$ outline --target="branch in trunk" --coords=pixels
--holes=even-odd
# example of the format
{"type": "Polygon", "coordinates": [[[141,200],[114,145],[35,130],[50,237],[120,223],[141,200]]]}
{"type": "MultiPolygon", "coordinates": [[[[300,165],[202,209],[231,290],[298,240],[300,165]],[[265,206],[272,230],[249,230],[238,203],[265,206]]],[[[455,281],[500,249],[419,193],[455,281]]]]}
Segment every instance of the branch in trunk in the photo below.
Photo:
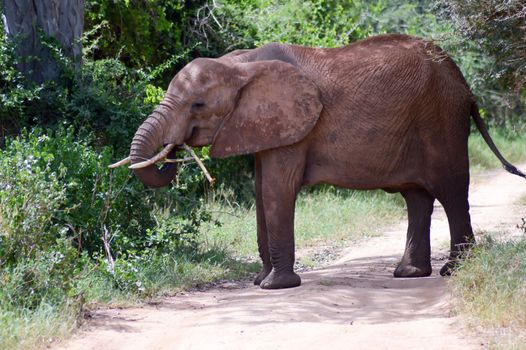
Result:
{"type": "Polygon", "coordinates": [[[205,176],[212,186],[215,181],[215,179],[211,177],[210,173],[208,171],[201,160],[195,153],[192,148],[185,144],[183,144],[183,148],[193,157],[203,172],[205,176]]]}
{"type": "Polygon", "coordinates": [[[184,157],[186,158],[178,159],[170,159],[168,158],[164,159],[164,162],[167,163],[184,163],[186,162],[195,161],[195,158],[193,157],[184,157]]]}

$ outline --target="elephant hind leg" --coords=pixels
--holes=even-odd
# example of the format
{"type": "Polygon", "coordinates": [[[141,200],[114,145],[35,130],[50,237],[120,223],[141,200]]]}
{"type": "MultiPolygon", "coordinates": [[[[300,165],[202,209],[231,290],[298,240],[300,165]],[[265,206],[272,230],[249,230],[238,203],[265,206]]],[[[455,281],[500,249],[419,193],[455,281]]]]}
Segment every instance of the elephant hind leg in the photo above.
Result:
{"type": "Polygon", "coordinates": [[[422,277],[429,276],[432,271],[430,259],[431,248],[430,247],[430,231],[431,217],[433,210],[433,205],[435,198],[423,189],[413,189],[400,192],[405,200],[407,205],[408,217],[408,226],[405,252],[400,263],[394,272],[394,277],[422,277]]]}
{"type": "Polygon", "coordinates": [[[448,219],[451,239],[450,248],[450,255],[447,263],[442,268],[439,273],[443,276],[450,275],[458,264],[458,260],[464,251],[468,249],[475,243],[475,239],[472,228],[469,211],[468,192],[468,188],[469,178],[467,181],[463,181],[464,185],[460,187],[458,191],[450,191],[445,195],[437,198],[443,206],[448,219]]]}

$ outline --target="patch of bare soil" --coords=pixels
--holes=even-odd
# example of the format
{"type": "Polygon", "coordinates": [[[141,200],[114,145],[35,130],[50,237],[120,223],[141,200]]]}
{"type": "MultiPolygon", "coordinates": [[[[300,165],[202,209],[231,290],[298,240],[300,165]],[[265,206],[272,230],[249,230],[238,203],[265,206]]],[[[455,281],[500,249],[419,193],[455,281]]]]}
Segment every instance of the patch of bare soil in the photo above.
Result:
{"type": "MultiPolygon", "coordinates": [[[[445,259],[449,240],[447,220],[441,207],[436,205],[432,225],[433,275],[427,278],[411,279],[393,279],[392,273],[403,252],[405,241],[406,221],[393,227],[382,236],[371,238],[344,251],[341,257],[326,267],[301,274],[303,283],[301,287],[287,290],[267,291],[247,283],[227,283],[208,291],[187,293],[165,299],[159,305],[121,310],[113,309],[96,311],[90,322],[70,341],[56,346],[60,349],[78,350],[86,349],[338,349],[478,349],[487,347],[484,340],[464,330],[452,313],[445,279],[439,276],[438,271],[445,259]]],[[[518,234],[517,226],[524,211],[517,203],[518,199],[526,194],[526,181],[503,171],[495,171],[475,177],[472,181],[470,197],[472,220],[475,231],[503,232],[507,235],[518,234]]]]}

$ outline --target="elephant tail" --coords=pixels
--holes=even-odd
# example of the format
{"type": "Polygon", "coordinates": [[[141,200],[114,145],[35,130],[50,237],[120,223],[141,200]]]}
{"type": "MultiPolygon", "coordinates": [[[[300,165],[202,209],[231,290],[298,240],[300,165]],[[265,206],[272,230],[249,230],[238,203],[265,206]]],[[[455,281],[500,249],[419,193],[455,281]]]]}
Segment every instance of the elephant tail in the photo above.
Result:
{"type": "Polygon", "coordinates": [[[489,147],[502,164],[505,170],[513,174],[517,175],[521,177],[526,178],[526,174],[525,174],[519,170],[505,159],[497,148],[489,134],[484,122],[479,113],[478,107],[476,103],[471,104],[471,109],[470,113],[474,120],[476,126],[478,130],[489,147]]]}

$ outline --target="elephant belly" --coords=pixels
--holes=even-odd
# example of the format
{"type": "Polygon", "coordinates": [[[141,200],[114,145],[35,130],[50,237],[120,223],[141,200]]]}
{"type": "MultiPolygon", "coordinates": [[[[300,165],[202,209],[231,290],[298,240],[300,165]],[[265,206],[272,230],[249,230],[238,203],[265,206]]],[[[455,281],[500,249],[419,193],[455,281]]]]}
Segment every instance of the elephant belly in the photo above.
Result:
{"type": "Polygon", "coordinates": [[[359,164],[351,160],[347,160],[331,164],[328,162],[315,162],[307,165],[304,178],[304,185],[308,186],[322,183],[339,186],[344,188],[365,190],[376,189],[390,189],[396,192],[406,188],[419,187],[423,186],[424,182],[422,177],[415,173],[414,168],[410,167],[403,169],[395,169],[387,171],[378,164],[365,163],[359,164]]]}
{"type": "MultiPolygon", "coordinates": [[[[450,156],[439,147],[444,145],[436,140],[440,137],[438,133],[432,137],[424,137],[416,133],[395,133],[384,130],[362,130],[357,133],[339,134],[335,131],[331,138],[331,133],[325,133],[325,137],[316,137],[316,142],[312,143],[307,155],[304,181],[304,185],[312,185],[320,183],[326,183],[352,189],[390,189],[394,191],[415,187],[427,187],[440,181],[438,174],[442,173],[446,169],[452,169],[458,160],[450,156]]],[[[467,153],[467,146],[458,153],[467,153]]]]}

